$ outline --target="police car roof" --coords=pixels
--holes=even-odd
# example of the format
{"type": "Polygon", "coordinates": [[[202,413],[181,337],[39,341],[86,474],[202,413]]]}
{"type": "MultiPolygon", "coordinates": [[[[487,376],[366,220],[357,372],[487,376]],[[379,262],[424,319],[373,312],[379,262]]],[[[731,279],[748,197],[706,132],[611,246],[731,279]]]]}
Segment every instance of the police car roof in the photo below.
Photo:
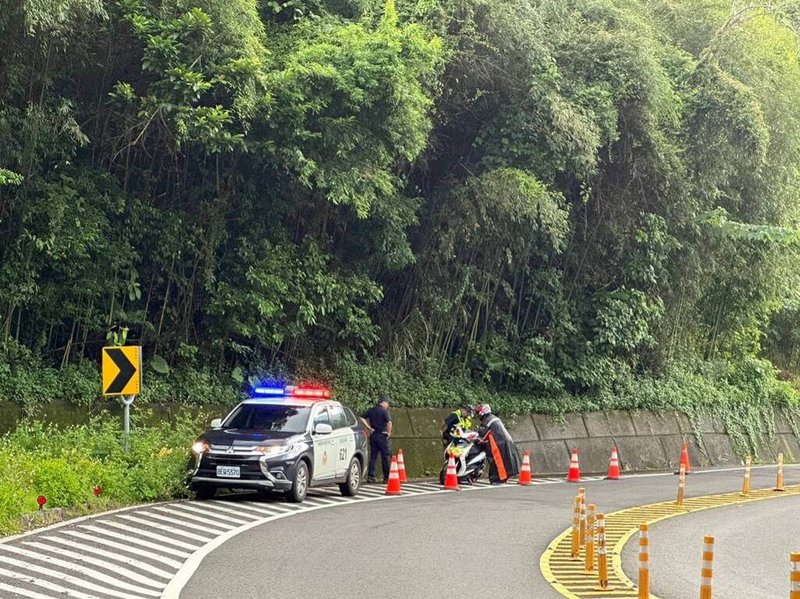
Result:
{"type": "Polygon", "coordinates": [[[290,397],[260,397],[250,398],[243,401],[242,404],[273,405],[287,405],[308,407],[319,404],[340,403],[330,399],[314,399],[290,397]]]}

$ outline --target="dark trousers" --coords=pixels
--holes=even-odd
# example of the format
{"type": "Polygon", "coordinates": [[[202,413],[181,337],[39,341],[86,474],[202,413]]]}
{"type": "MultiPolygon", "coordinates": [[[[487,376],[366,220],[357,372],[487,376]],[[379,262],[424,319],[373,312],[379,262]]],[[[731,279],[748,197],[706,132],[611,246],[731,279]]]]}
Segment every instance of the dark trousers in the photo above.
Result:
{"type": "Polygon", "coordinates": [[[381,455],[384,480],[388,480],[390,469],[391,445],[389,438],[385,433],[373,432],[370,438],[370,445],[371,449],[368,470],[368,478],[375,478],[376,462],[379,455],[381,455]]]}

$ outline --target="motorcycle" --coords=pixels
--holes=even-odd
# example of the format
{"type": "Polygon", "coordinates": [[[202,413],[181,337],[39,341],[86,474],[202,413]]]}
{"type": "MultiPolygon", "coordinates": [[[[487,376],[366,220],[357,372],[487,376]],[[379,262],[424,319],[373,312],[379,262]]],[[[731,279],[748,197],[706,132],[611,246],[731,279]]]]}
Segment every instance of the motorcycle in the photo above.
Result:
{"type": "Polygon", "coordinates": [[[452,442],[445,448],[444,455],[445,462],[439,474],[439,483],[444,485],[450,455],[454,458],[459,482],[472,484],[482,476],[486,464],[487,454],[483,447],[479,443],[480,437],[476,431],[468,431],[462,433],[460,437],[452,442]]]}

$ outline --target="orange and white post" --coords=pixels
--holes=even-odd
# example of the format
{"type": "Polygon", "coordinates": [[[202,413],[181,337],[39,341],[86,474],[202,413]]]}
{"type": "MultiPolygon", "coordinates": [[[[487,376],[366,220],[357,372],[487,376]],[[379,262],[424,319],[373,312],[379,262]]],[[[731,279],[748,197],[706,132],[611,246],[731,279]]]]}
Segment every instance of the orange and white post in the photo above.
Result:
{"type": "Polygon", "coordinates": [[[741,495],[746,497],[749,493],[750,489],[750,485],[751,467],[752,461],[750,456],[747,456],[745,462],[745,466],[743,478],[743,483],[741,495]]]}
{"type": "Polygon", "coordinates": [[[611,590],[609,586],[607,553],[606,549],[605,524],[604,514],[598,513],[596,516],[596,535],[598,559],[598,585],[595,590],[604,591],[611,590]]]}
{"type": "Polygon", "coordinates": [[[579,488],[579,496],[581,500],[580,515],[580,523],[579,530],[580,546],[582,549],[585,545],[586,539],[586,529],[587,507],[586,492],[585,488],[579,488]]]}
{"type": "Polygon", "coordinates": [[[712,599],[712,585],[713,571],[714,549],[714,536],[706,536],[704,539],[704,545],[702,561],[701,581],[700,592],[700,599],[712,599]]]}
{"type": "Polygon", "coordinates": [[[680,465],[679,476],[678,491],[676,505],[679,506],[683,505],[685,497],[686,471],[683,464],[680,465]]]}
{"type": "Polygon", "coordinates": [[[588,509],[586,535],[585,558],[585,574],[594,574],[595,550],[595,522],[596,504],[589,504],[588,509]]]}
{"type": "Polygon", "coordinates": [[[649,599],[649,528],[647,524],[641,524],[639,531],[639,566],[638,599],[649,599]]]}
{"type": "Polygon", "coordinates": [[[795,552],[790,554],[790,562],[791,566],[790,575],[790,599],[800,599],[800,553],[795,552]]]}
{"type": "Polygon", "coordinates": [[[778,465],[776,485],[774,491],[785,491],[784,480],[784,473],[783,469],[784,465],[784,458],[783,453],[778,453],[778,465]]]}
{"type": "Polygon", "coordinates": [[[571,560],[578,560],[580,552],[580,510],[581,500],[580,496],[575,496],[573,506],[573,522],[572,533],[571,560]]]}

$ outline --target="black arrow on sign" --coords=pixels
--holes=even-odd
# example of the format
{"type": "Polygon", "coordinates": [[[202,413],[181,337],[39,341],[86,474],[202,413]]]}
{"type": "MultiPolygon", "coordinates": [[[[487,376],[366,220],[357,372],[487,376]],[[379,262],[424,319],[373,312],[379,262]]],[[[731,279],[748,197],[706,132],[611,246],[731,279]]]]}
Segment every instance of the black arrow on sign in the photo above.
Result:
{"type": "Polygon", "coordinates": [[[106,349],[108,355],[119,369],[118,374],[106,390],[106,393],[121,393],[125,388],[132,378],[137,372],[137,367],[129,361],[121,349],[115,348],[106,349]]]}

